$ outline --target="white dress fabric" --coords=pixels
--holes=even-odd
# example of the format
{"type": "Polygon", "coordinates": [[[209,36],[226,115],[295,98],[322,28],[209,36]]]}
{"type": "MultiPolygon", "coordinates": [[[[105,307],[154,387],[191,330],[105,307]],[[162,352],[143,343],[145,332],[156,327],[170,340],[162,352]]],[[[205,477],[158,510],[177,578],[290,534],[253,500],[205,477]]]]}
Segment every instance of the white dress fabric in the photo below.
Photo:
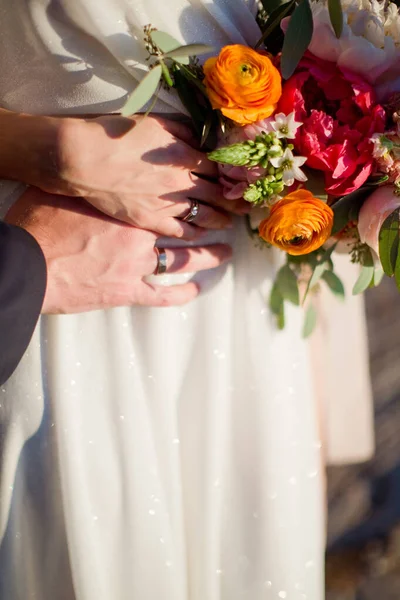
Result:
{"type": "MultiPolygon", "coordinates": [[[[213,239],[230,239],[234,246],[233,263],[202,275],[203,294],[185,308],[122,308],[76,315],[42,317],[31,344],[16,373],[0,391],[0,599],[9,600],[323,600],[324,535],[323,471],[317,409],[308,344],[301,340],[302,311],[289,309],[287,330],[278,332],[266,306],[269,290],[280,259],[276,253],[255,248],[240,219],[233,232],[217,234],[213,239]]],[[[200,41],[218,48],[229,42],[254,44],[259,34],[254,18],[255,4],[237,0],[0,0],[0,98],[3,107],[40,114],[117,112],[144,71],[146,54],[141,43],[143,26],[149,23],[186,43],[200,41]]],[[[3,212],[22,190],[16,183],[2,182],[0,189],[3,212]]],[[[181,110],[173,95],[165,93],[159,110],[181,110]]],[[[360,315],[360,305],[353,303],[351,310],[360,315]]],[[[364,326],[361,317],[358,335],[364,326]]]]}

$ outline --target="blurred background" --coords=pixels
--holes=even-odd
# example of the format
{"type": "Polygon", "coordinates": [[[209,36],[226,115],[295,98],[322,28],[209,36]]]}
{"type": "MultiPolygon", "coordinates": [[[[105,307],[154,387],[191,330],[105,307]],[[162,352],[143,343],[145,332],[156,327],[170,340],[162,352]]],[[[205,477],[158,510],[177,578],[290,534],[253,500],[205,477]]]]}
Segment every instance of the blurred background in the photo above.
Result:
{"type": "Polygon", "coordinates": [[[370,347],[370,366],[373,384],[375,416],[376,452],[371,462],[343,467],[332,467],[328,469],[328,491],[329,507],[328,530],[328,549],[326,563],[326,578],[327,600],[400,600],[400,295],[392,279],[384,278],[380,287],[367,291],[366,302],[370,347]]]}

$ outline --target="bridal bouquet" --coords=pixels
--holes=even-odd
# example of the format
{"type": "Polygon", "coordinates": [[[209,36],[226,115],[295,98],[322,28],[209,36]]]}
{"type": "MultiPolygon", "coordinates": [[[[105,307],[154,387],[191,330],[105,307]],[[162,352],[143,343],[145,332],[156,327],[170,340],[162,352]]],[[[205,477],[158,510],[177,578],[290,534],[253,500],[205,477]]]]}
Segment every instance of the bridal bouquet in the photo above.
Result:
{"type": "Polygon", "coordinates": [[[150,70],[128,100],[123,110],[125,116],[138,112],[162,87],[177,91],[211,160],[217,161],[225,196],[229,199],[243,198],[257,208],[249,219],[249,230],[261,243],[279,248],[287,260],[277,274],[270,297],[270,308],[277,318],[279,327],[284,327],[284,302],[307,305],[303,335],[310,335],[317,315],[311,298],[325,284],[338,296],[344,296],[343,285],[335,273],[332,255],[334,250],[348,252],[350,262],[361,264],[360,275],[353,288],[353,295],[379,284],[384,273],[393,276],[400,290],[400,16],[396,4],[374,0],[262,0],[262,8],[257,18],[262,34],[255,48],[230,44],[202,62],[197,57],[216,51],[201,44],[182,46],[170,36],[149,26],[145,28],[145,42],[149,55],[150,70]]]}

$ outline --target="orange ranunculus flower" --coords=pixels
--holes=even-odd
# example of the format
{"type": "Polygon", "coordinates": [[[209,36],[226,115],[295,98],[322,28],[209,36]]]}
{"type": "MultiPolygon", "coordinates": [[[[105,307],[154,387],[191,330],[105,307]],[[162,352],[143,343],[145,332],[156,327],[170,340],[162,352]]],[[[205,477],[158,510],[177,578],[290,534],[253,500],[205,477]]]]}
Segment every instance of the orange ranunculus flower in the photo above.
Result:
{"type": "Polygon", "coordinates": [[[223,48],[218,57],[214,57],[207,60],[204,65],[205,80],[204,81],[211,104],[214,109],[220,109],[225,116],[237,123],[243,125],[259,121],[270,116],[274,111],[282,93],[281,76],[278,70],[267,56],[243,45],[230,45],[223,48]]]}
{"type": "Polygon", "coordinates": [[[321,247],[327,240],[331,233],[333,222],[333,210],[321,200],[315,197],[308,190],[300,189],[289,194],[272,206],[269,216],[259,225],[259,235],[266,241],[291,255],[300,255],[307,254],[321,247]]]}

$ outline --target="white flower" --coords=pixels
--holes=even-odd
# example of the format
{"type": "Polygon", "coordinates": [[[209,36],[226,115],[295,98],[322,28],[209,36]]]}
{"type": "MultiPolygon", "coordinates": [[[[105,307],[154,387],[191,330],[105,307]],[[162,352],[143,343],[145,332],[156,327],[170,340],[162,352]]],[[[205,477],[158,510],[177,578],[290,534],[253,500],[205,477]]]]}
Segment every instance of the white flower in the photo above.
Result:
{"type": "Polygon", "coordinates": [[[295,121],[295,113],[293,112],[288,115],[281,113],[276,114],[273,120],[270,121],[270,125],[272,129],[276,134],[276,138],[281,138],[294,139],[296,135],[297,130],[303,123],[295,121]]]}
{"type": "Polygon", "coordinates": [[[374,133],[370,139],[370,141],[373,145],[373,158],[378,159],[383,157],[388,154],[388,149],[386,145],[382,143],[382,138],[383,138],[382,134],[378,133],[374,133]]]}
{"type": "Polygon", "coordinates": [[[327,1],[311,2],[314,26],[313,34],[309,49],[311,53],[322,59],[335,62],[339,68],[344,68],[359,74],[375,87],[380,101],[393,92],[400,91],[400,16],[397,6],[392,2],[385,5],[385,1],[371,0],[341,0],[344,18],[342,36],[337,40],[331,24],[327,1]]]}
{"type": "Polygon", "coordinates": [[[280,157],[270,159],[270,163],[277,169],[283,169],[283,174],[282,179],[285,185],[289,186],[293,185],[295,179],[303,182],[307,180],[306,176],[300,168],[306,161],[306,157],[295,157],[290,149],[286,148],[284,154],[280,157]]]}

